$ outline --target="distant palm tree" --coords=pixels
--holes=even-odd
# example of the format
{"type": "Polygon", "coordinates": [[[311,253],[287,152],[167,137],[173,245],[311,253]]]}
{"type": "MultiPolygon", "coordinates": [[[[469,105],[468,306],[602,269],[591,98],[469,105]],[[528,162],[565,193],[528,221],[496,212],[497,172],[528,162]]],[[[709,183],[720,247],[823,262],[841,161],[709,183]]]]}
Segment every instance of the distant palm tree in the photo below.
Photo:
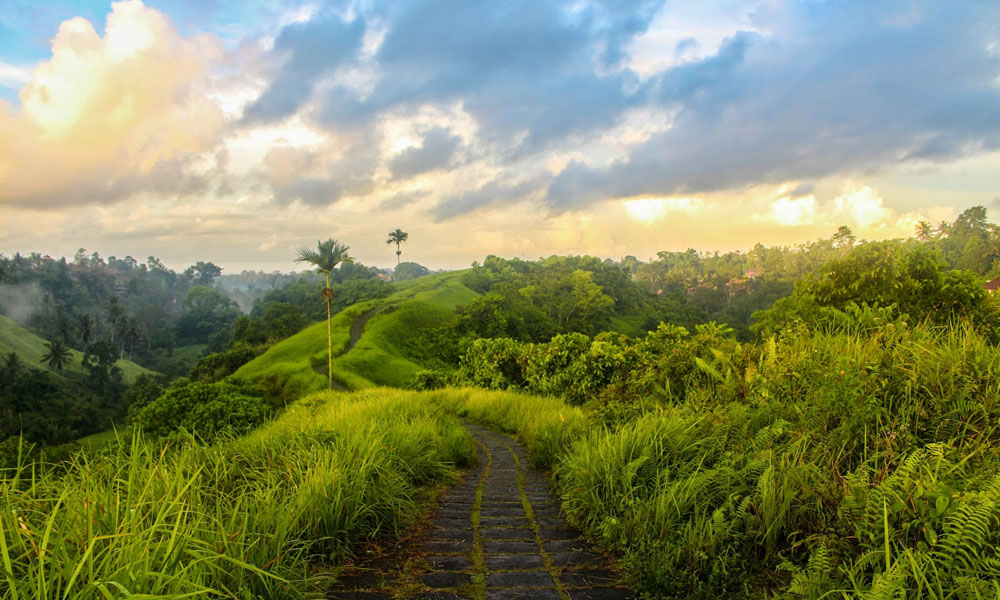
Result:
{"type": "Polygon", "coordinates": [[[921,220],[915,226],[915,234],[918,241],[924,242],[928,242],[934,237],[934,233],[932,225],[929,222],[921,220]]]}
{"type": "Polygon", "coordinates": [[[332,390],[332,307],[333,291],[330,283],[332,270],[341,262],[350,260],[348,253],[349,247],[342,244],[331,238],[324,242],[318,242],[317,249],[313,250],[305,247],[298,248],[296,262],[307,262],[315,267],[317,272],[326,276],[326,286],[321,293],[327,304],[328,354],[328,387],[332,390]]]}
{"type": "Polygon", "coordinates": [[[48,351],[42,358],[42,362],[45,362],[50,368],[61,371],[70,361],[71,355],[69,347],[60,339],[56,339],[47,343],[48,351]]]}
{"type": "Polygon", "coordinates": [[[92,316],[87,314],[78,315],[77,324],[77,328],[83,348],[85,348],[92,341],[93,337],[95,324],[92,316]]]}
{"type": "Polygon", "coordinates": [[[131,361],[133,347],[134,343],[142,337],[142,331],[137,320],[133,317],[126,317],[121,330],[123,349],[124,353],[124,344],[126,340],[129,342],[129,349],[128,356],[131,361]]]}
{"type": "Polygon", "coordinates": [[[951,226],[946,220],[942,220],[939,224],[935,231],[936,236],[940,239],[941,238],[947,238],[950,234],[951,230],[951,226]]]}
{"type": "Polygon", "coordinates": [[[391,244],[395,243],[397,248],[396,252],[397,256],[397,265],[399,265],[401,252],[400,244],[408,239],[408,233],[398,228],[388,234],[387,244],[391,244]]]}

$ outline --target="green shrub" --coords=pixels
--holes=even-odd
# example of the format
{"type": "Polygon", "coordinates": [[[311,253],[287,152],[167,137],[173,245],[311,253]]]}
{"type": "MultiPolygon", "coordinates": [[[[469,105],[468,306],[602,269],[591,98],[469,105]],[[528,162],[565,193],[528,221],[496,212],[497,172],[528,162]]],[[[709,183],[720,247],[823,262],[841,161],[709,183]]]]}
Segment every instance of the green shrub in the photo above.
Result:
{"type": "Polygon", "coordinates": [[[411,380],[407,387],[416,390],[433,390],[442,388],[449,384],[449,375],[442,371],[430,369],[417,371],[411,380]]]}
{"type": "Polygon", "coordinates": [[[198,434],[202,439],[211,440],[223,431],[244,432],[262,423],[272,413],[272,409],[263,398],[260,389],[237,380],[210,384],[191,382],[168,390],[161,396],[140,410],[135,416],[134,423],[149,435],[159,437],[166,436],[181,428],[198,434]]]}

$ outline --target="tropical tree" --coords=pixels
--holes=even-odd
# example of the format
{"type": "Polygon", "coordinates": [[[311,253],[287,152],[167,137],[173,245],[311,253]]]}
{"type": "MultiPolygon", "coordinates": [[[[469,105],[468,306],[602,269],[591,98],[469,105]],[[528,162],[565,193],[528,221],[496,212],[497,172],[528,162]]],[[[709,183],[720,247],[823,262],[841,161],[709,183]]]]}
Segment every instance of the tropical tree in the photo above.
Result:
{"type": "Polygon", "coordinates": [[[930,223],[922,220],[915,225],[915,234],[918,241],[925,242],[931,241],[934,237],[934,229],[930,223]]]}
{"type": "Polygon", "coordinates": [[[400,245],[408,239],[408,233],[398,228],[388,234],[387,244],[395,244],[397,248],[396,252],[397,256],[397,265],[399,264],[401,252],[400,245]]]}
{"type": "Polygon", "coordinates": [[[77,322],[77,330],[83,347],[89,345],[93,338],[95,326],[94,320],[92,316],[87,314],[78,315],[77,322]]]}
{"type": "Polygon", "coordinates": [[[332,271],[339,263],[350,260],[348,253],[349,247],[342,244],[331,238],[325,241],[318,242],[316,251],[302,246],[298,249],[296,262],[305,262],[313,265],[318,273],[325,275],[327,284],[321,293],[327,304],[328,356],[328,386],[332,389],[332,313],[331,308],[333,296],[330,280],[332,271]]]}
{"type": "Polygon", "coordinates": [[[42,358],[42,362],[45,362],[50,368],[61,371],[70,361],[71,355],[69,347],[60,339],[56,339],[47,343],[48,350],[42,358]]]}

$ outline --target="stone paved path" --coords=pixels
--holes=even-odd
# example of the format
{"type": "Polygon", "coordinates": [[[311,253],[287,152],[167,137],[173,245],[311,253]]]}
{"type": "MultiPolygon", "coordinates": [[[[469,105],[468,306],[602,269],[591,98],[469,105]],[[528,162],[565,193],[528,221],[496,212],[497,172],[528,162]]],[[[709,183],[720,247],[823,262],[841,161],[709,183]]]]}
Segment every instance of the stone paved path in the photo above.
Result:
{"type": "Polygon", "coordinates": [[[465,599],[486,600],[628,600],[634,595],[618,583],[618,577],[607,561],[559,516],[559,505],[544,476],[528,467],[526,450],[513,439],[474,425],[468,425],[479,449],[479,464],[457,485],[445,493],[431,515],[431,525],[422,540],[401,552],[396,565],[378,564],[348,572],[338,580],[337,587],[328,597],[334,600],[370,600],[396,598],[439,600],[465,599]]]}

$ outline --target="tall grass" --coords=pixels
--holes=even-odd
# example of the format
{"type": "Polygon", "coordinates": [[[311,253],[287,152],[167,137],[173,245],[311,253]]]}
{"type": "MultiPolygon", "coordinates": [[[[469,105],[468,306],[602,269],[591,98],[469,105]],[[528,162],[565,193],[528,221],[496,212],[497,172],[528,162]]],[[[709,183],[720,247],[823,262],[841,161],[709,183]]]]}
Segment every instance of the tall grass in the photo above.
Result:
{"type": "Polygon", "coordinates": [[[489,391],[471,388],[450,388],[424,394],[428,401],[464,418],[516,435],[528,448],[530,461],[535,468],[551,469],[555,461],[568,447],[575,440],[590,428],[590,421],[579,407],[570,406],[556,398],[534,396],[512,392],[489,391]]]}
{"type": "Polygon", "coordinates": [[[617,420],[556,419],[570,408],[557,399],[482,392],[445,392],[441,404],[470,418],[519,433],[528,443],[545,448],[567,516],[610,550],[621,553],[634,584],[656,598],[1000,598],[1000,351],[967,326],[944,328],[896,325],[869,332],[794,330],[759,344],[723,344],[723,350],[695,360],[682,393],[667,394],[651,405],[648,398],[604,398],[604,402],[634,402],[639,410],[599,410],[595,415],[635,415],[617,420]]]}
{"type": "Polygon", "coordinates": [[[415,512],[421,487],[445,479],[475,456],[471,440],[456,420],[430,404],[413,402],[409,394],[380,390],[346,396],[324,393],[305,398],[277,421],[248,436],[203,447],[190,438],[165,446],[137,437],[122,443],[120,450],[91,458],[79,454],[62,474],[25,467],[4,474],[0,486],[0,598],[108,598],[127,597],[296,598],[322,585],[315,567],[343,559],[357,543],[399,533],[415,512]]]}

